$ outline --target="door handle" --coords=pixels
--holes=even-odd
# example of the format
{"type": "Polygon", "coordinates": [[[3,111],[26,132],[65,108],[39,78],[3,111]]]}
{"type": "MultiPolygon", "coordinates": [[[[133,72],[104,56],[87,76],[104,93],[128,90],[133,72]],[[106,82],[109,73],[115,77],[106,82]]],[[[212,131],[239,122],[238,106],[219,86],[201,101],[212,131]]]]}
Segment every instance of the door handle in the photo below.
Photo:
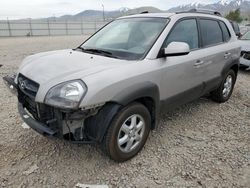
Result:
{"type": "Polygon", "coordinates": [[[196,67],[198,67],[202,65],[203,63],[204,65],[204,61],[200,60],[196,60],[198,61],[193,65],[196,67]]]}
{"type": "Polygon", "coordinates": [[[226,59],[230,57],[228,56],[231,56],[231,53],[230,52],[226,52],[224,55],[225,60],[226,59]]]}

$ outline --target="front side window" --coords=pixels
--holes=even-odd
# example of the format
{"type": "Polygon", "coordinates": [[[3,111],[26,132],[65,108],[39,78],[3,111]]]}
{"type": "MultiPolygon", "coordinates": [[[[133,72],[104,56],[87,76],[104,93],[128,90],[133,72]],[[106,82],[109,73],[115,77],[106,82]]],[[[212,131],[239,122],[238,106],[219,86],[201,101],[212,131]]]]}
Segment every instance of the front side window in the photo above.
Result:
{"type": "Polygon", "coordinates": [[[213,45],[224,42],[223,41],[223,37],[221,29],[218,22],[214,20],[205,19],[201,19],[200,21],[200,25],[202,38],[203,47],[206,47],[212,45],[213,45]]]}
{"type": "Polygon", "coordinates": [[[192,49],[197,49],[199,46],[199,40],[198,33],[197,24],[195,19],[190,19],[186,20],[183,20],[176,24],[171,32],[164,43],[163,47],[165,48],[172,42],[184,42],[188,44],[191,50],[192,49]]]}
{"type": "Polygon", "coordinates": [[[127,18],[125,19],[121,19],[113,21],[94,35],[80,47],[84,50],[93,53],[105,52],[107,54],[112,54],[114,57],[123,59],[132,60],[137,60],[143,58],[144,56],[150,49],[164,29],[168,23],[168,19],[164,18],[127,18]]]}

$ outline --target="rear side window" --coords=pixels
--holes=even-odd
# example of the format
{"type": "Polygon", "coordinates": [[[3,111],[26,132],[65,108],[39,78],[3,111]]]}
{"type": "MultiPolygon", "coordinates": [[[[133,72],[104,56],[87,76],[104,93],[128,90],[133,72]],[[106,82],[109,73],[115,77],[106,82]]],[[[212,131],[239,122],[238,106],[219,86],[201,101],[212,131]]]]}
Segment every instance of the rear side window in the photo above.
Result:
{"type": "Polygon", "coordinates": [[[202,19],[200,19],[200,25],[202,38],[202,42],[204,47],[217,44],[223,42],[223,38],[222,31],[218,22],[214,20],[202,19]]]}
{"type": "Polygon", "coordinates": [[[195,49],[199,47],[199,40],[198,33],[197,24],[195,19],[186,19],[188,20],[179,21],[181,22],[177,23],[169,35],[164,43],[163,47],[165,48],[166,47],[172,42],[184,42],[190,45],[190,49],[195,49]]]}
{"type": "Polygon", "coordinates": [[[229,41],[231,36],[229,31],[228,28],[224,22],[220,21],[220,25],[223,32],[224,37],[224,41],[229,41]]]}

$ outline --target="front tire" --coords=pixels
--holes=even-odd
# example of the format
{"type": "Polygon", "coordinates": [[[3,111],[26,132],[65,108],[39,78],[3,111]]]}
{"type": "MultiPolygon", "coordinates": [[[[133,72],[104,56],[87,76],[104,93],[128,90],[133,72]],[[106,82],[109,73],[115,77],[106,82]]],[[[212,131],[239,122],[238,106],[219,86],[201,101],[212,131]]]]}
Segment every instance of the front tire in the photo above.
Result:
{"type": "Polygon", "coordinates": [[[216,90],[211,93],[211,96],[213,100],[220,103],[224,103],[224,102],[228,101],[232,94],[236,80],[236,76],[235,72],[231,69],[230,69],[223,79],[220,85],[216,90]]]}
{"type": "Polygon", "coordinates": [[[123,108],[117,115],[116,115],[111,124],[109,128],[102,144],[104,150],[110,157],[112,159],[118,162],[122,162],[126,161],[130,159],[140,152],[143,147],[144,146],[150,131],[151,119],[150,113],[147,108],[143,105],[139,103],[133,103],[123,108]]]}

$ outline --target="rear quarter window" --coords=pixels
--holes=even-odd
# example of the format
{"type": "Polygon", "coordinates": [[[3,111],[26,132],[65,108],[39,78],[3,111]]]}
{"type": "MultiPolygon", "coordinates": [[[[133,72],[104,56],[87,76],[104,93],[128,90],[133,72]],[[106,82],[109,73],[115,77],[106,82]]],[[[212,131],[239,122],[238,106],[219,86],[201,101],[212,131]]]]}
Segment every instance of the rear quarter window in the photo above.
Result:
{"type": "Polygon", "coordinates": [[[238,24],[234,22],[231,22],[231,23],[236,34],[240,32],[240,29],[238,24]]]}
{"type": "Polygon", "coordinates": [[[224,22],[221,21],[219,22],[223,33],[224,38],[224,42],[225,40],[226,42],[230,40],[231,36],[231,35],[228,28],[224,22]]]}
{"type": "Polygon", "coordinates": [[[218,22],[219,21],[214,20],[204,19],[200,19],[200,26],[202,38],[202,43],[204,47],[205,47],[218,44],[223,42],[223,36],[222,31],[218,22]]]}

